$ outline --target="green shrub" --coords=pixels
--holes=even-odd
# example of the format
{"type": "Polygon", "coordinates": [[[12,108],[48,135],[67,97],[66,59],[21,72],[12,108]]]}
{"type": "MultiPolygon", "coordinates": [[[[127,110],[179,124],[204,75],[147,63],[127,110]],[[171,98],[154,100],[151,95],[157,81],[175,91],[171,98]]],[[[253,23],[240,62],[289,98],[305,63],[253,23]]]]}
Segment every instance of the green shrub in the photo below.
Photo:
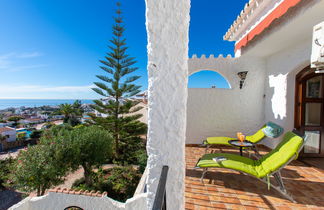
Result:
{"type": "Polygon", "coordinates": [[[70,168],[67,159],[66,155],[67,151],[59,145],[55,144],[49,145],[40,145],[30,146],[25,150],[21,150],[17,158],[17,162],[18,162],[15,166],[15,172],[13,177],[15,182],[15,186],[19,189],[26,192],[37,191],[37,196],[44,195],[45,190],[57,185],[63,182],[66,175],[70,168]]]}
{"type": "Polygon", "coordinates": [[[43,131],[41,130],[35,130],[30,134],[30,138],[35,139],[35,138],[39,139],[41,136],[43,131]]]}
{"type": "Polygon", "coordinates": [[[10,184],[11,171],[15,161],[11,158],[7,158],[9,159],[1,160],[0,161],[0,190],[4,190],[5,188],[10,186],[11,182],[10,184]]]}
{"type": "Polygon", "coordinates": [[[147,163],[147,159],[148,157],[145,149],[140,149],[142,150],[138,150],[136,154],[137,160],[137,164],[139,167],[139,169],[140,173],[144,173],[144,171],[146,167],[147,163]]]}
{"type": "Polygon", "coordinates": [[[84,178],[79,179],[74,182],[72,186],[73,189],[92,190],[104,192],[105,191],[107,192],[109,197],[122,202],[125,202],[127,199],[132,197],[135,191],[141,177],[141,174],[137,170],[130,166],[125,166],[123,167],[116,167],[104,170],[99,170],[95,175],[94,181],[91,187],[86,187],[84,178]]]}
{"type": "Polygon", "coordinates": [[[75,189],[79,187],[83,184],[85,183],[85,179],[83,176],[82,178],[75,180],[73,184],[72,183],[72,188],[75,189]]]}
{"type": "Polygon", "coordinates": [[[83,176],[82,178],[75,180],[74,183],[73,183],[71,188],[77,190],[89,190],[89,191],[93,190],[98,191],[94,186],[87,186],[85,183],[85,179],[83,176]]]}

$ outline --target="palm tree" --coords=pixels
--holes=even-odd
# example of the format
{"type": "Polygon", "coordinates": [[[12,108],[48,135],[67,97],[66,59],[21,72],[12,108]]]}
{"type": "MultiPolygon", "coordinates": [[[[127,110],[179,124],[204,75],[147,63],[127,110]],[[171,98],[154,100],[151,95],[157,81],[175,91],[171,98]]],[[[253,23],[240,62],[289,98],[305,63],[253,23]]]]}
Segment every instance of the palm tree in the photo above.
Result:
{"type": "Polygon", "coordinates": [[[72,105],[67,103],[59,105],[59,112],[64,115],[64,123],[68,123],[72,126],[74,126],[80,124],[80,118],[82,118],[83,112],[82,105],[80,100],[76,100],[72,105]]]}
{"type": "Polygon", "coordinates": [[[69,120],[72,116],[73,112],[73,108],[71,104],[70,104],[64,103],[66,104],[60,104],[59,107],[59,111],[63,116],[64,114],[64,123],[68,123],[69,120]]]}

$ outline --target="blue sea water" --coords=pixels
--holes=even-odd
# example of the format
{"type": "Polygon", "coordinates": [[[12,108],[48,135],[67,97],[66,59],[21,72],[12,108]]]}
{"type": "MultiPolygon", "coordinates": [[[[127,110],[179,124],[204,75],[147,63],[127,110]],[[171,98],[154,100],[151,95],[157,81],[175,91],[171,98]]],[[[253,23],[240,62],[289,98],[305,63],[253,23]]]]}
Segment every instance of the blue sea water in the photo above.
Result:
{"type": "MultiPolygon", "coordinates": [[[[23,107],[21,106],[30,107],[38,107],[46,105],[53,106],[54,106],[65,103],[71,104],[74,103],[75,99],[0,99],[0,110],[12,107],[14,108],[23,107]]],[[[94,102],[91,100],[85,99],[81,99],[81,103],[84,104],[90,104],[94,102]]]]}

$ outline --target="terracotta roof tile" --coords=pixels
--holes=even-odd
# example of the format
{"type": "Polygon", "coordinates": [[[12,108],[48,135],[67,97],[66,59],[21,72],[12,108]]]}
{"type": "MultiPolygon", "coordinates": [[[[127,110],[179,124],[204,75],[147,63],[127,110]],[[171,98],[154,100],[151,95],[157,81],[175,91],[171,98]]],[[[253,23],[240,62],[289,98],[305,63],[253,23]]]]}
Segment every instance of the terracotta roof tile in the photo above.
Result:
{"type": "Polygon", "coordinates": [[[2,132],[16,130],[13,128],[7,127],[3,127],[1,128],[0,129],[0,134],[2,132]]]}
{"type": "Polygon", "coordinates": [[[79,195],[83,195],[97,197],[102,197],[107,196],[107,192],[100,193],[102,192],[98,191],[93,191],[95,190],[90,191],[86,190],[87,191],[81,190],[75,190],[64,188],[62,189],[58,187],[59,188],[49,189],[48,192],[57,193],[72,194],[79,195]]]}

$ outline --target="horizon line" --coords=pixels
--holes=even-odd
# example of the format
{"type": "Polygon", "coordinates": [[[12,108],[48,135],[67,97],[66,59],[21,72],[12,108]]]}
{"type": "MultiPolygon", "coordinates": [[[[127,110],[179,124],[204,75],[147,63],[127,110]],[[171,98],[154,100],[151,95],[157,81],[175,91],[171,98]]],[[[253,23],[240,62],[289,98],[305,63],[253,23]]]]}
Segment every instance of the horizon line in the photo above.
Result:
{"type": "Polygon", "coordinates": [[[0,100],[16,100],[14,99],[21,100],[95,100],[99,98],[65,98],[67,99],[61,98],[0,98],[0,100]]]}

